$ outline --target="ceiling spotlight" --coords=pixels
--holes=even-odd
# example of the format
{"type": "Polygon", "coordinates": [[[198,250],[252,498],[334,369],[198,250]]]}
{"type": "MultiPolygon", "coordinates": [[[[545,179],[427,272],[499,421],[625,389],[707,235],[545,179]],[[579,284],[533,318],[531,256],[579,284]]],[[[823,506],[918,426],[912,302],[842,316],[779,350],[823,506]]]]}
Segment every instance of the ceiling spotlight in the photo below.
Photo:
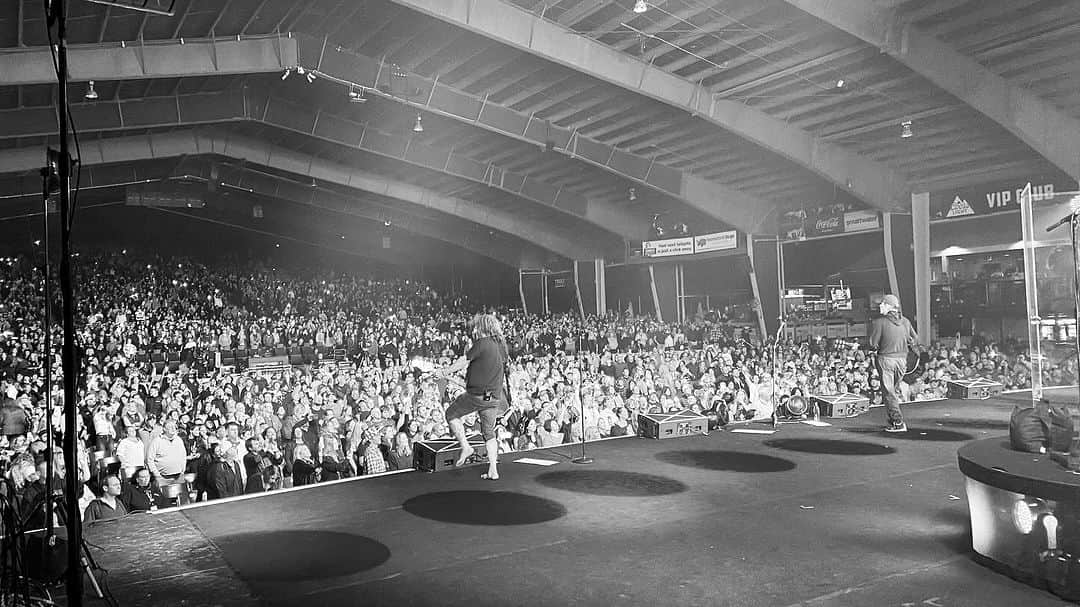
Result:
{"type": "Polygon", "coordinates": [[[306,74],[306,78],[308,82],[308,83],[312,83],[315,81],[316,77],[315,73],[309,70],[306,74]]]}
{"type": "Polygon", "coordinates": [[[913,137],[912,122],[911,120],[906,120],[901,123],[902,129],[901,134],[901,138],[905,138],[904,139],[913,137]]]}
{"type": "Polygon", "coordinates": [[[392,223],[391,220],[387,219],[382,223],[384,223],[384,227],[391,227],[392,223]]]}
{"type": "Polygon", "coordinates": [[[292,68],[286,68],[281,77],[281,80],[286,80],[292,73],[292,68]]]}
{"type": "Polygon", "coordinates": [[[350,88],[348,95],[349,101],[352,103],[365,103],[367,99],[362,88],[359,89],[355,88],[350,88]]]}
{"type": "Polygon", "coordinates": [[[630,187],[628,193],[628,197],[630,201],[635,201],[637,198],[636,193],[636,189],[632,187],[630,187]]]}
{"type": "Polygon", "coordinates": [[[297,66],[296,69],[297,73],[303,76],[306,72],[305,68],[302,66],[297,66]]]}
{"type": "Polygon", "coordinates": [[[648,5],[645,0],[637,0],[633,8],[633,12],[638,14],[645,13],[648,9],[648,5]]]}
{"type": "Polygon", "coordinates": [[[275,247],[278,248],[280,248],[280,243],[275,243],[275,247]]]}
{"type": "Polygon", "coordinates": [[[845,84],[845,80],[843,79],[839,79],[836,83],[836,88],[843,88],[845,84]]]}
{"type": "Polygon", "coordinates": [[[424,132],[424,128],[422,124],[422,117],[418,112],[415,124],[412,130],[416,133],[420,133],[424,132]]]}
{"type": "Polygon", "coordinates": [[[95,82],[91,79],[88,84],[88,89],[85,94],[85,98],[89,100],[95,100],[99,98],[98,94],[95,89],[95,82]]]}
{"type": "Polygon", "coordinates": [[[41,242],[40,238],[39,240],[34,240],[33,243],[36,246],[40,246],[41,242]]]}

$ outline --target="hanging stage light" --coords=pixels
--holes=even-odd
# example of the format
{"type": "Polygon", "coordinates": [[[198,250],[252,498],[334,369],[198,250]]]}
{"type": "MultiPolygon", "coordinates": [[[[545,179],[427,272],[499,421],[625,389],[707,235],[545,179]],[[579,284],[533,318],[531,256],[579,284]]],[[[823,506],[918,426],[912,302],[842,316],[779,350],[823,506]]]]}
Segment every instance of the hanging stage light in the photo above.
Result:
{"type": "Polygon", "coordinates": [[[365,103],[367,99],[362,88],[350,88],[348,95],[349,101],[352,103],[365,103]]]}
{"type": "Polygon", "coordinates": [[[422,124],[422,119],[421,114],[418,113],[417,115],[415,124],[412,130],[416,133],[420,133],[424,132],[424,128],[422,124]]]}
{"type": "Polygon", "coordinates": [[[902,127],[901,138],[905,138],[904,139],[913,137],[912,122],[911,120],[906,120],[901,123],[902,127]]]}
{"type": "Polygon", "coordinates": [[[286,68],[281,77],[282,81],[286,80],[291,74],[292,72],[292,68],[286,68]]]}
{"type": "Polygon", "coordinates": [[[633,8],[633,12],[639,14],[643,13],[647,11],[649,7],[645,0],[637,0],[633,8]]]}
{"type": "Polygon", "coordinates": [[[88,83],[88,89],[84,96],[88,100],[95,100],[99,98],[99,96],[95,89],[95,81],[91,80],[88,83]]]}

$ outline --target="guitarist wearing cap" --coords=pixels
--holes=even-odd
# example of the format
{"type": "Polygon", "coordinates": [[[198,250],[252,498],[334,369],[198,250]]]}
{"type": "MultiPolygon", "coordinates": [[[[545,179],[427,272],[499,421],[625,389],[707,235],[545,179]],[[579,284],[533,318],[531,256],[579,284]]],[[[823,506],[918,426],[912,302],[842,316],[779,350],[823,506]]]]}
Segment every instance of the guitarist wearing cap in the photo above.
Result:
{"type": "Polygon", "coordinates": [[[907,431],[900,405],[901,400],[900,383],[907,372],[907,360],[909,349],[917,343],[918,336],[908,319],[902,316],[898,298],[892,294],[886,294],[879,305],[880,316],[873,320],[870,331],[869,346],[877,352],[876,359],[881,378],[883,397],[887,418],[887,424],[884,428],[885,432],[895,433],[907,431]]]}

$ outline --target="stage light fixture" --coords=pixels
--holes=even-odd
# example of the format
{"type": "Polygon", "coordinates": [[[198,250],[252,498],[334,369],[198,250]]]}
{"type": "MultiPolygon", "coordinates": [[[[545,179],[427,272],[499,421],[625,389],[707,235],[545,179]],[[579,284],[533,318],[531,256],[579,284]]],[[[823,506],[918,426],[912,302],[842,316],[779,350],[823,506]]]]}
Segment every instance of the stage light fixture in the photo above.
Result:
{"type": "Polygon", "coordinates": [[[636,189],[632,187],[630,189],[629,187],[628,195],[629,201],[636,201],[637,197],[636,194],[636,189]]]}
{"type": "Polygon", "coordinates": [[[367,99],[362,88],[350,88],[348,95],[349,101],[352,103],[365,103],[367,99]]]}
{"type": "Polygon", "coordinates": [[[913,137],[912,122],[911,120],[906,120],[901,123],[902,128],[901,133],[901,138],[905,138],[904,139],[913,137]]]}
{"type": "Polygon", "coordinates": [[[307,80],[308,83],[312,83],[315,81],[316,77],[315,73],[310,71],[308,71],[305,76],[307,80]]]}
{"type": "Polygon", "coordinates": [[[1038,498],[1027,498],[1023,499],[1018,499],[1014,504],[1012,510],[1012,518],[1015,528],[1021,533],[1026,535],[1031,533],[1034,530],[1036,523],[1042,515],[1052,516],[1050,509],[1045,501],[1038,498]]]}
{"type": "Polygon", "coordinates": [[[424,128],[422,124],[422,119],[421,114],[418,113],[416,119],[415,123],[412,130],[416,133],[420,133],[424,132],[424,128]]]}
{"type": "Polygon", "coordinates": [[[382,223],[384,223],[384,227],[391,227],[392,223],[392,221],[388,219],[387,219],[382,223]]]}
{"type": "Polygon", "coordinates": [[[645,0],[637,0],[633,8],[633,12],[639,14],[644,13],[649,9],[648,5],[645,0]]]}
{"type": "Polygon", "coordinates": [[[845,80],[843,79],[839,79],[836,83],[836,88],[843,88],[845,84],[845,80]]]}
{"type": "Polygon", "coordinates": [[[283,73],[281,77],[282,81],[286,80],[292,73],[292,68],[286,68],[283,73]]]}
{"type": "Polygon", "coordinates": [[[95,89],[95,81],[91,80],[88,83],[88,89],[84,96],[88,100],[95,100],[99,98],[99,96],[95,89]]]}

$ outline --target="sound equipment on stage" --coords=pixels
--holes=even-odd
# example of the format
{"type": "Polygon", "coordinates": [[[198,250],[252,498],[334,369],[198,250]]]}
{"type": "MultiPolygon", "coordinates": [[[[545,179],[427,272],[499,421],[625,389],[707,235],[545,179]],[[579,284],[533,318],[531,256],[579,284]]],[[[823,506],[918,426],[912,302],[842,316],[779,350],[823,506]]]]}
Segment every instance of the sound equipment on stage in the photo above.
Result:
{"type": "Polygon", "coordinates": [[[639,436],[648,438],[661,439],[698,435],[704,435],[708,433],[708,418],[689,410],[684,410],[679,412],[663,413],[643,413],[638,415],[639,436]]]}
{"type": "Polygon", "coordinates": [[[868,411],[870,407],[870,402],[868,398],[859,394],[845,393],[838,394],[824,394],[811,396],[811,403],[818,408],[820,416],[830,418],[852,417],[868,411]]]}
{"type": "MultiPolygon", "coordinates": [[[[418,471],[436,472],[454,468],[461,451],[458,441],[452,438],[418,441],[413,448],[414,458],[413,467],[418,471]]],[[[487,462],[486,453],[486,444],[481,434],[474,434],[467,437],[468,442],[475,452],[464,464],[468,466],[487,462]]]]}
{"type": "Polygon", "coordinates": [[[1003,384],[982,378],[974,378],[966,380],[950,380],[947,384],[947,397],[951,398],[967,400],[972,399],[986,399],[999,394],[1003,391],[1003,384]]]}

